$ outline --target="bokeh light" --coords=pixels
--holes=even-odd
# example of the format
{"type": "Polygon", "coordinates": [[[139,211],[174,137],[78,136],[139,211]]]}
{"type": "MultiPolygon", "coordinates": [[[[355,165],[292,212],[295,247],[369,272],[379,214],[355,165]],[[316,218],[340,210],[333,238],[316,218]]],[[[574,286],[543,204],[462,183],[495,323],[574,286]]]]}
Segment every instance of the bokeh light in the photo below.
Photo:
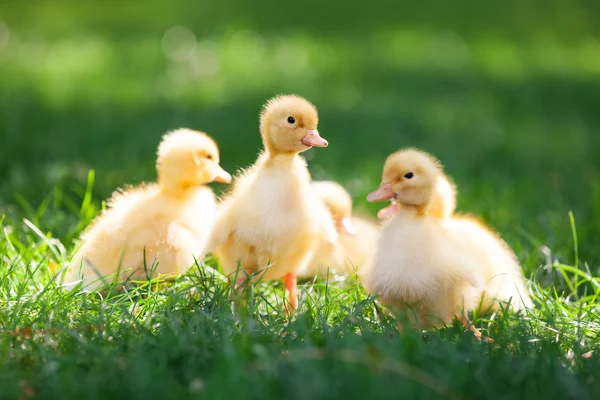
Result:
{"type": "Polygon", "coordinates": [[[206,39],[208,40],[203,40],[198,43],[195,53],[190,59],[190,64],[192,72],[197,76],[201,78],[209,78],[213,77],[219,73],[221,66],[219,50],[219,44],[214,41],[206,39]]]}
{"type": "Polygon", "coordinates": [[[165,32],[162,39],[162,47],[165,54],[174,61],[184,61],[190,59],[193,55],[197,45],[196,36],[189,28],[182,26],[175,26],[165,32]]]}
{"type": "Polygon", "coordinates": [[[430,54],[432,62],[441,67],[447,69],[456,69],[464,66],[467,64],[470,54],[468,45],[456,31],[446,31],[437,35],[431,40],[430,47],[430,54]]]}

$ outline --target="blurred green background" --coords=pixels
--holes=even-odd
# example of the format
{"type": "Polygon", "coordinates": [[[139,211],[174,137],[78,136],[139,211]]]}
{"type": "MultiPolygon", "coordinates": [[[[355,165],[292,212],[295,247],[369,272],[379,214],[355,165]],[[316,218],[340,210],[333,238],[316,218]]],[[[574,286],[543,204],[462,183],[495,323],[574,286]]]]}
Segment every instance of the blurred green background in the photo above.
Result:
{"type": "Polygon", "coordinates": [[[575,214],[581,259],[596,269],[600,247],[600,4],[596,1],[543,1],[463,2],[433,1],[421,2],[379,1],[375,3],[339,1],[272,2],[268,1],[3,1],[0,9],[0,208],[12,218],[47,201],[58,206],[40,216],[42,227],[65,239],[78,223],[77,206],[81,203],[89,168],[96,171],[93,202],[98,204],[120,185],[154,179],[155,149],[163,132],[183,126],[206,131],[219,142],[224,167],[232,171],[252,163],[259,149],[258,112],[266,99],[277,93],[297,93],[310,99],[320,110],[320,133],[331,142],[329,148],[306,152],[314,179],[337,179],[353,193],[358,209],[373,213],[363,196],[378,183],[385,156],[403,146],[418,146],[438,155],[459,186],[459,210],[476,213],[502,232],[521,257],[544,257],[538,250],[546,246],[565,260],[574,257],[568,212],[575,214]]]}

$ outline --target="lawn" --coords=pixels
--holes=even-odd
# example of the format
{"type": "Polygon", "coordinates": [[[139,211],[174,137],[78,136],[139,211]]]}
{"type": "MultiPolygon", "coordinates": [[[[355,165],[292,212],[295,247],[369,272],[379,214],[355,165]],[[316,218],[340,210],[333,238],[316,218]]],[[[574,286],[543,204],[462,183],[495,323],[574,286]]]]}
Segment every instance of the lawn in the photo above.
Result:
{"type": "Polygon", "coordinates": [[[13,1],[0,3],[0,372],[0,399],[53,398],[219,398],[302,399],[329,398],[562,398],[593,399],[600,390],[600,156],[600,7],[591,1],[507,2],[495,4],[433,2],[413,5],[383,0],[377,7],[339,1],[281,4],[261,2],[146,2],[13,1]],[[77,238],[116,187],[155,179],[155,149],[164,131],[184,126],[209,132],[220,144],[222,165],[232,172],[253,162],[260,147],[257,116],[263,102],[276,93],[297,93],[311,100],[320,110],[319,130],[331,146],[305,153],[314,179],[336,179],[352,192],[357,213],[373,216],[377,208],[365,201],[366,194],[378,185],[385,156],[403,146],[417,146],[438,155],[459,187],[458,210],[478,215],[500,232],[519,257],[536,307],[524,315],[475,316],[477,326],[496,342],[479,343],[458,324],[438,331],[397,333],[394,323],[353,277],[340,282],[303,282],[300,311],[291,319],[284,317],[282,284],[257,284],[246,307],[232,311],[229,286],[212,257],[204,260],[173,282],[152,282],[103,293],[69,292],[60,286],[60,275],[76,245],[77,238]]]}

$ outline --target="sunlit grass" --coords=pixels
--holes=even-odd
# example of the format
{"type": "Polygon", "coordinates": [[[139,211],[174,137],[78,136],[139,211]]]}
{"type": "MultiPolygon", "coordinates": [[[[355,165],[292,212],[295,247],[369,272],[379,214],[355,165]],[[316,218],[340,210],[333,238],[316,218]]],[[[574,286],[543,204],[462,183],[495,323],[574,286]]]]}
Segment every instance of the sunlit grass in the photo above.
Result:
{"type": "MultiPolygon", "coordinates": [[[[480,396],[493,397],[501,384],[504,395],[518,398],[527,394],[569,396],[572,390],[591,394],[598,376],[594,371],[600,326],[598,311],[600,280],[575,261],[554,257],[548,248],[546,265],[523,262],[535,307],[523,315],[501,314],[476,318],[476,323],[495,343],[479,343],[459,325],[421,335],[411,332],[399,337],[392,319],[364,291],[356,278],[330,282],[308,281],[301,285],[300,311],[293,318],[285,318],[283,285],[260,283],[247,292],[247,305],[232,307],[233,290],[212,258],[197,264],[186,275],[169,281],[157,280],[91,293],[61,286],[61,278],[74,245],[70,239],[62,241],[52,236],[53,216],[64,208],[60,202],[48,201],[23,221],[2,220],[0,271],[0,318],[2,322],[0,380],[3,393],[12,398],[31,392],[43,397],[109,396],[116,393],[137,399],[149,394],[170,397],[193,395],[239,396],[250,391],[265,397],[305,398],[300,388],[311,381],[311,397],[346,396],[359,393],[392,398],[398,393],[456,398],[480,396]],[[554,373],[566,376],[556,381],[554,373]],[[47,226],[34,225],[33,219],[47,226]]],[[[72,224],[69,237],[73,238],[96,211],[87,199],[72,224]]],[[[562,236],[568,241],[569,231],[562,236]]]]}

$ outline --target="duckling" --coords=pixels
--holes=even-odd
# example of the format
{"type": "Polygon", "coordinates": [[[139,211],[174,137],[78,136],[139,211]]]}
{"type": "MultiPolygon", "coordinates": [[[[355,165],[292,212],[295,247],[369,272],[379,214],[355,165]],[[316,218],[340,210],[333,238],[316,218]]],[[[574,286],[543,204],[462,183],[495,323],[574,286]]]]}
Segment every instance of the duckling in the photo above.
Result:
{"type": "Polygon", "coordinates": [[[339,236],[339,245],[333,248],[327,243],[323,243],[319,246],[307,268],[302,273],[302,277],[315,276],[327,277],[328,272],[354,274],[364,263],[375,247],[379,233],[378,226],[369,219],[352,216],[352,199],[349,193],[338,183],[331,181],[312,182],[311,188],[327,208],[332,217],[339,236]]]}
{"type": "MultiPolygon", "coordinates": [[[[456,187],[449,177],[443,175],[437,177],[436,184],[436,189],[434,192],[433,198],[429,208],[429,214],[445,218],[449,217],[454,213],[456,206],[456,187]]],[[[399,211],[400,206],[396,201],[392,200],[390,205],[380,210],[377,214],[378,218],[383,220],[392,216],[399,211]]]]}
{"type": "Polygon", "coordinates": [[[384,226],[373,261],[364,270],[362,276],[367,292],[379,296],[381,303],[396,312],[411,310],[406,315],[411,322],[424,330],[450,323],[456,317],[477,335],[482,336],[470,323],[466,312],[477,309],[488,312],[497,310],[501,302],[508,302],[515,311],[531,306],[521,269],[515,255],[507,244],[475,218],[463,216],[448,216],[437,208],[434,199],[444,197],[438,192],[440,179],[445,177],[441,163],[431,155],[415,149],[400,150],[388,157],[384,166],[381,186],[367,197],[370,202],[395,199],[400,208],[384,226]]]}
{"type": "Polygon", "coordinates": [[[164,135],[158,149],[157,162],[158,182],[115,192],[109,201],[107,210],[95,219],[82,236],[83,244],[75,255],[65,281],[71,282],[83,279],[84,286],[89,289],[98,288],[103,282],[110,282],[118,272],[118,281],[128,278],[146,279],[152,268],[159,274],[178,274],[193,265],[195,260],[202,258],[205,245],[217,215],[217,207],[213,191],[204,184],[211,182],[229,183],[232,177],[219,166],[219,152],[216,144],[206,133],[180,128],[164,135]]]}
{"type": "Polygon", "coordinates": [[[328,143],[317,131],[318,117],[316,108],[304,98],[293,95],[282,95],[268,100],[260,115],[260,128],[264,149],[253,166],[236,178],[232,193],[221,203],[221,210],[211,237],[209,248],[214,250],[219,257],[224,272],[232,278],[237,276],[237,284],[240,288],[248,276],[254,275],[254,279],[275,280],[283,278],[285,286],[289,293],[289,306],[297,310],[297,272],[306,266],[321,239],[330,242],[333,247],[337,241],[337,235],[329,213],[310,188],[310,176],[305,160],[298,154],[313,147],[327,147],[328,143]]]}

